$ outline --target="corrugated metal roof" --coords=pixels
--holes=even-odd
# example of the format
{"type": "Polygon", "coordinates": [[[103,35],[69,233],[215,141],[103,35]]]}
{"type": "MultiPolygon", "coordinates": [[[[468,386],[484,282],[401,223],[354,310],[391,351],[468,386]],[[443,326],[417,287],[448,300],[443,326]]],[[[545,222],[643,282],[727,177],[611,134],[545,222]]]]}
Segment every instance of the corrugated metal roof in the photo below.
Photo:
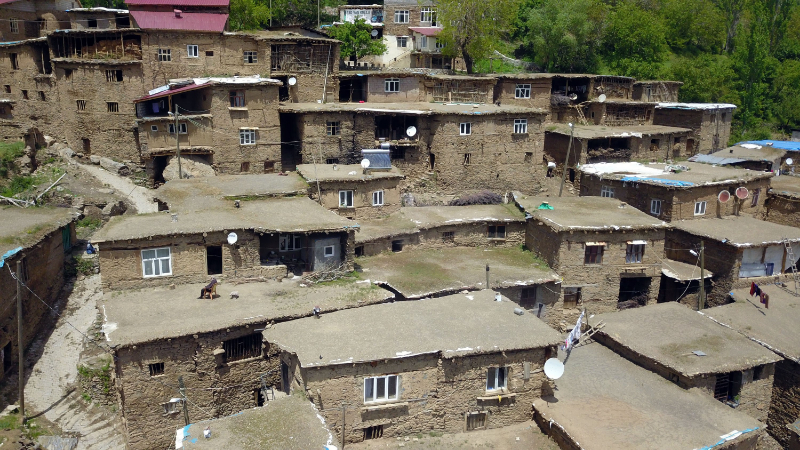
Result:
{"type": "Polygon", "coordinates": [[[202,13],[194,13],[182,12],[179,18],[172,12],[136,11],[131,11],[130,14],[135,20],[139,28],[144,29],[183,30],[223,32],[228,18],[228,14],[202,13]]]}
{"type": "Polygon", "coordinates": [[[409,30],[419,33],[425,36],[429,36],[430,37],[438,35],[442,30],[442,28],[436,27],[409,27],[409,30]]]}
{"type": "Polygon", "coordinates": [[[229,6],[229,0],[128,0],[124,3],[128,5],[148,5],[175,6],[197,6],[220,7],[225,7],[229,6]]]}
{"type": "Polygon", "coordinates": [[[0,4],[3,4],[12,3],[20,0],[0,0],[0,4]]]}
{"type": "Polygon", "coordinates": [[[703,154],[699,154],[691,157],[689,161],[701,163],[721,165],[725,165],[734,164],[742,162],[747,161],[746,159],[726,157],[711,155],[703,154]]]}
{"type": "MultiPolygon", "coordinates": [[[[792,151],[800,151],[800,142],[789,141],[769,140],[759,140],[755,141],[750,141],[742,142],[745,143],[754,144],[764,146],[780,149],[792,151]]],[[[742,143],[738,143],[737,145],[741,145],[742,143]]]]}
{"type": "Polygon", "coordinates": [[[170,90],[161,91],[161,92],[136,99],[132,102],[137,103],[144,101],[168,96],[183,92],[185,92],[211,86],[207,82],[202,84],[192,84],[178,88],[170,90]]]}

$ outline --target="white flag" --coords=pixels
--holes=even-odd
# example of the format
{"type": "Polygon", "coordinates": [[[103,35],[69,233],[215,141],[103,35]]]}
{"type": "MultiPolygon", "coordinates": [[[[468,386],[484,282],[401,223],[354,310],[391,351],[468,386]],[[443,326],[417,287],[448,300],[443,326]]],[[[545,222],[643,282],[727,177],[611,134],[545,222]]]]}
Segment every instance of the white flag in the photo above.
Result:
{"type": "Polygon", "coordinates": [[[581,335],[581,327],[584,316],[584,312],[582,312],[578,319],[578,320],[575,326],[569,334],[565,341],[565,345],[564,350],[568,350],[572,347],[573,343],[576,343],[579,339],[581,335]]]}

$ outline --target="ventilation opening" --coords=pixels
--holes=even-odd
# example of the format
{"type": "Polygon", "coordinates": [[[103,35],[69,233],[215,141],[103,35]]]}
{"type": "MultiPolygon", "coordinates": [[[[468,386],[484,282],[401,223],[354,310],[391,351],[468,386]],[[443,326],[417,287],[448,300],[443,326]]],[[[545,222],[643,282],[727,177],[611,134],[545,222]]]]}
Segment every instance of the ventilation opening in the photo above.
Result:
{"type": "Polygon", "coordinates": [[[396,241],[392,241],[392,252],[401,252],[404,244],[402,240],[394,240],[396,241]]]}
{"type": "Polygon", "coordinates": [[[117,28],[129,28],[130,26],[130,22],[129,17],[125,16],[119,16],[121,17],[116,17],[115,21],[116,21],[117,28]]]}
{"type": "Polygon", "coordinates": [[[85,156],[91,155],[91,146],[90,139],[86,138],[82,138],[82,146],[83,152],[85,156]]]}
{"type": "Polygon", "coordinates": [[[480,412],[478,413],[469,413],[467,416],[466,430],[469,431],[485,428],[486,422],[486,412],[480,412]]]}
{"type": "Polygon", "coordinates": [[[208,275],[222,274],[222,246],[208,246],[207,249],[207,265],[208,275]]]}
{"type": "Polygon", "coordinates": [[[87,22],[87,28],[98,28],[98,23],[96,19],[88,19],[87,22]]]}
{"type": "Polygon", "coordinates": [[[265,401],[264,400],[264,396],[261,389],[259,388],[253,390],[254,401],[256,405],[256,406],[260,407],[264,406],[265,401]]]}
{"type": "Polygon", "coordinates": [[[383,435],[383,425],[375,425],[377,426],[368,427],[364,429],[364,440],[375,439],[380,439],[383,435]]]}
{"type": "Polygon", "coordinates": [[[149,372],[151,377],[162,375],[164,374],[164,362],[159,362],[157,363],[149,364],[149,372]]]}
{"type": "Polygon", "coordinates": [[[355,247],[355,255],[356,257],[360,257],[364,256],[364,246],[362,245],[360,246],[355,247]]]}

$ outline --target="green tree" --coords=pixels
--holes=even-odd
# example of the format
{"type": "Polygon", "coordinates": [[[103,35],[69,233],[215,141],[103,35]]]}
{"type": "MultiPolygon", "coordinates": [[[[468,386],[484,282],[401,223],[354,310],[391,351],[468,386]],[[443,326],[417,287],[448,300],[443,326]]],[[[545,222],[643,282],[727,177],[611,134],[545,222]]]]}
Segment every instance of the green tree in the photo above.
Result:
{"type": "Polygon", "coordinates": [[[263,3],[263,0],[230,0],[229,28],[233,31],[243,31],[263,29],[269,24],[270,14],[269,6],[263,3]]]}
{"type": "Polygon", "coordinates": [[[659,16],[666,28],[666,40],[670,47],[676,50],[685,50],[717,53],[722,51],[725,44],[726,35],[725,34],[724,17],[711,0],[664,0],[659,12],[659,16]]]}
{"type": "Polygon", "coordinates": [[[347,2],[341,0],[272,0],[273,20],[273,26],[283,26],[296,25],[316,28],[319,20],[319,24],[326,24],[338,19],[338,16],[333,15],[326,12],[329,8],[334,8],[347,2]]]}
{"type": "Polygon", "coordinates": [[[444,26],[436,39],[445,45],[443,54],[450,57],[463,57],[468,73],[473,74],[476,59],[486,57],[495,50],[500,40],[510,36],[521,0],[437,0],[437,17],[444,26]]]}
{"type": "Polygon", "coordinates": [[[98,7],[102,7],[118,9],[127,9],[127,6],[125,4],[125,0],[81,0],[81,6],[87,8],[98,7]]]}
{"type": "Polygon", "coordinates": [[[665,27],[654,12],[645,10],[629,0],[618,4],[609,16],[604,37],[604,57],[607,64],[616,74],[645,79],[657,78],[661,71],[661,65],[666,55],[668,48],[665,36],[665,27]]]}
{"type": "Polygon", "coordinates": [[[787,133],[800,128],[800,61],[794,59],[790,59],[783,62],[780,66],[776,74],[773,84],[774,91],[773,96],[775,100],[774,115],[780,128],[787,133]]]}
{"type": "Polygon", "coordinates": [[[736,87],[741,96],[741,103],[737,113],[741,136],[746,137],[755,128],[759,127],[767,109],[768,85],[767,75],[775,61],[771,57],[769,53],[769,20],[766,13],[766,5],[755,2],[746,33],[739,33],[739,38],[732,56],[734,70],[738,77],[736,87]]]}
{"type": "Polygon", "coordinates": [[[735,89],[736,74],[734,71],[729,57],[723,55],[717,56],[704,54],[697,57],[684,57],[676,59],[673,63],[668,77],[684,83],[679,92],[679,101],[688,102],[712,103],[721,102],[739,104],[740,99],[735,89]]]}
{"type": "Polygon", "coordinates": [[[372,39],[371,34],[373,28],[362,19],[358,19],[355,23],[347,23],[333,26],[329,31],[330,36],[341,41],[340,54],[342,58],[350,58],[356,61],[361,58],[368,55],[381,55],[386,52],[387,46],[383,43],[382,39],[372,39]]]}

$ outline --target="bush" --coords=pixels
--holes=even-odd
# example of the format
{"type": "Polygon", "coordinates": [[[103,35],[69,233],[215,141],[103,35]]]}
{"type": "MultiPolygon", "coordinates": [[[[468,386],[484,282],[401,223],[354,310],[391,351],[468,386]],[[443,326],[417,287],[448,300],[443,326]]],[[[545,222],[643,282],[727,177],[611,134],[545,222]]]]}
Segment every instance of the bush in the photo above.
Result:
{"type": "Polygon", "coordinates": [[[0,194],[7,197],[11,197],[17,194],[25,191],[29,189],[33,186],[35,181],[33,177],[29,176],[15,176],[7,186],[0,188],[0,194]]]}
{"type": "Polygon", "coordinates": [[[0,142],[0,177],[7,178],[9,172],[13,170],[15,160],[23,155],[24,151],[24,143],[20,141],[10,143],[4,142],[0,142]]]}
{"type": "Polygon", "coordinates": [[[484,205],[501,204],[503,200],[501,195],[488,191],[483,191],[478,193],[470,194],[461,197],[453,200],[448,204],[451,206],[484,205]]]}

